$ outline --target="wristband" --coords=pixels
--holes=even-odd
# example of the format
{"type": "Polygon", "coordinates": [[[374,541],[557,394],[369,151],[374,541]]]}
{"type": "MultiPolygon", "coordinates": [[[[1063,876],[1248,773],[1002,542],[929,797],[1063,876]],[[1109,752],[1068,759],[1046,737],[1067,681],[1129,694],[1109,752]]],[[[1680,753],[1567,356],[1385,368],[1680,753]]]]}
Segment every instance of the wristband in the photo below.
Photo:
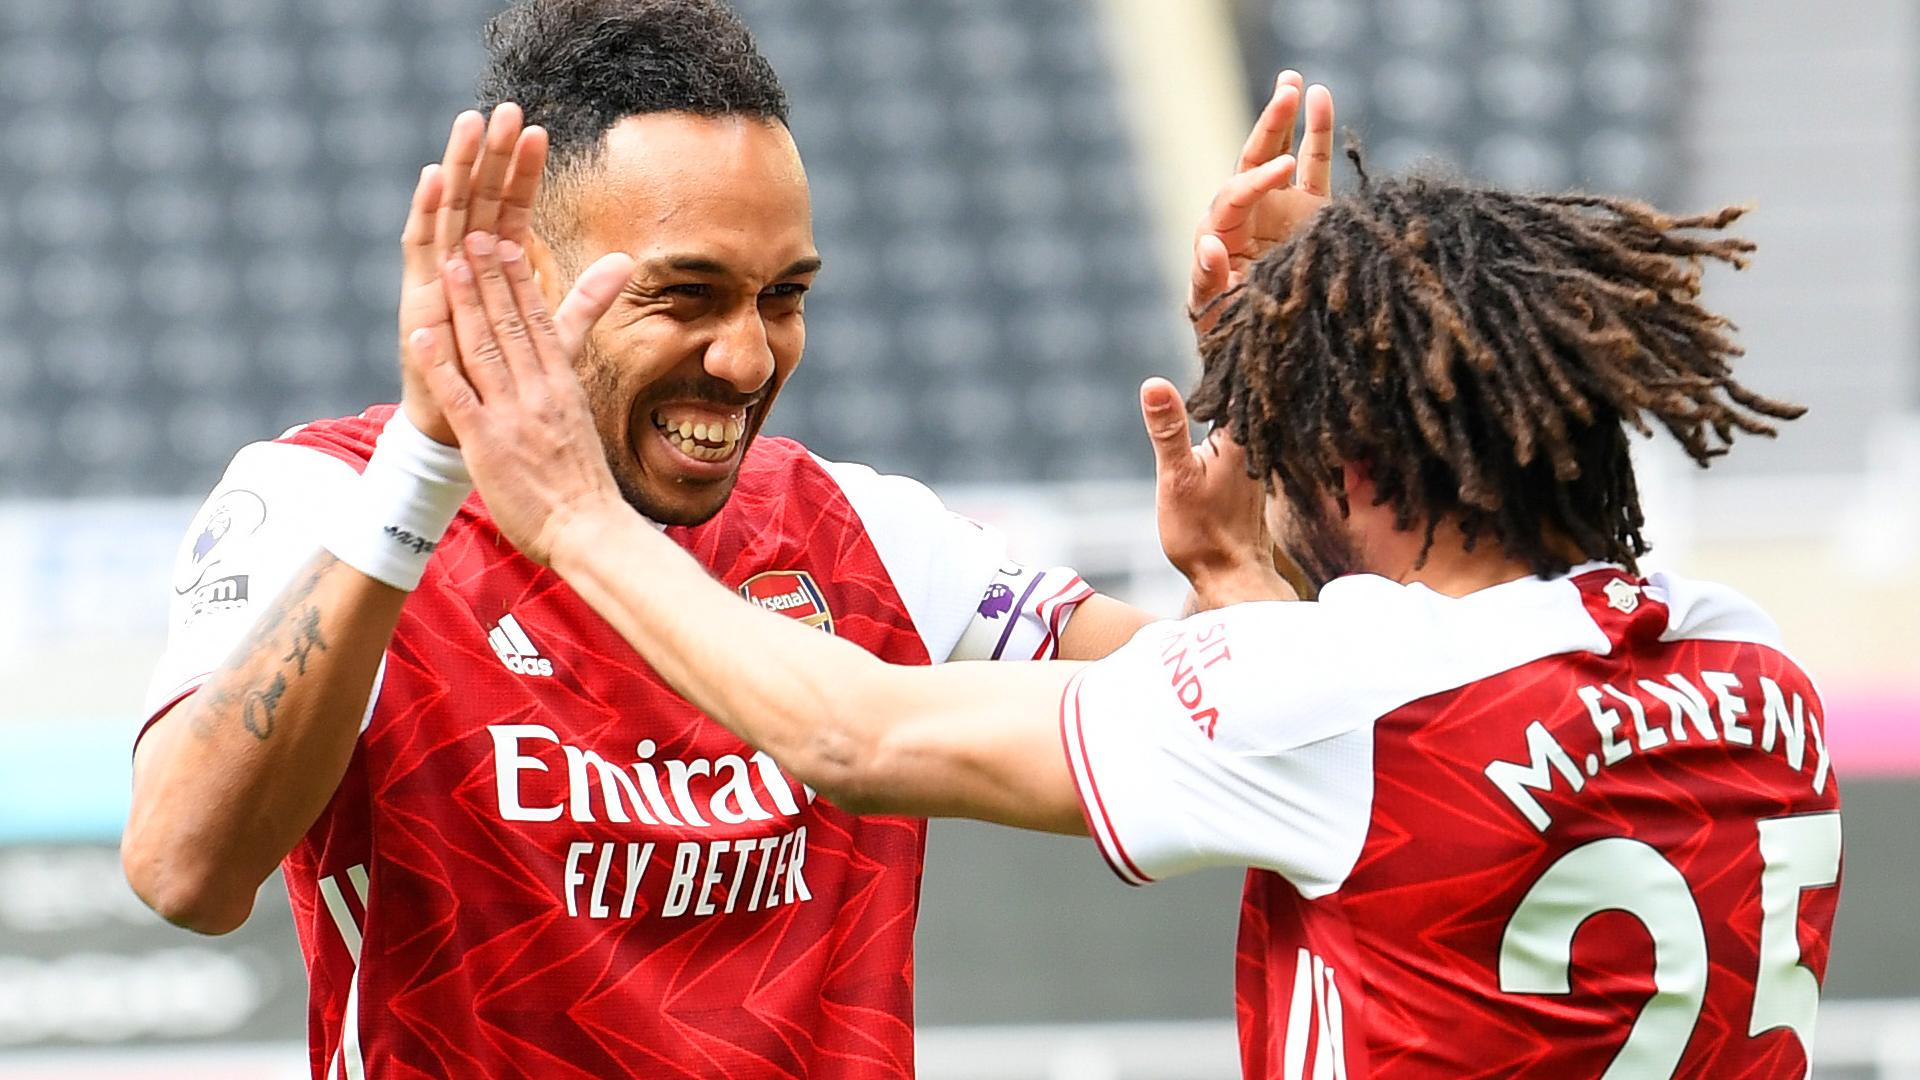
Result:
{"type": "Polygon", "coordinates": [[[327,529],[322,544],[343,562],[394,588],[410,592],[418,586],[428,561],[473,486],[458,448],[434,441],[417,428],[402,409],[397,409],[386,425],[357,484],[327,529]]]}

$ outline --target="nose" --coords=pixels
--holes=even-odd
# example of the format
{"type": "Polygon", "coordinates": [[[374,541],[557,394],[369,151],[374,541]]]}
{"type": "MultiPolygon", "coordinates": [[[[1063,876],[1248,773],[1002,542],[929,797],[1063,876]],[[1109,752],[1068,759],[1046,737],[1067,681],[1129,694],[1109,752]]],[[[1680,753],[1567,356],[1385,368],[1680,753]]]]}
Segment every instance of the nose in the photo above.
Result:
{"type": "Polygon", "coordinates": [[[765,385],[776,369],[764,323],[757,310],[749,310],[729,320],[706,350],[703,366],[709,375],[726,382],[741,394],[750,394],[765,385]]]}

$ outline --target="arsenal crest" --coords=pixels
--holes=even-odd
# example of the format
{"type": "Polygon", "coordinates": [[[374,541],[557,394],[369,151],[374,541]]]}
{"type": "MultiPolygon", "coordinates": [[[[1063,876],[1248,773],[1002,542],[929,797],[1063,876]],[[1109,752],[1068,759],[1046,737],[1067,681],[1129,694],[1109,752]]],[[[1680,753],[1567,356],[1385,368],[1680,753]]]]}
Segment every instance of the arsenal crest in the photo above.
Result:
{"type": "Polygon", "coordinates": [[[1624,614],[1630,614],[1636,610],[1639,605],[1641,596],[1641,588],[1622,578],[1614,578],[1606,583],[1603,589],[1610,606],[1624,614]]]}
{"type": "Polygon", "coordinates": [[[833,632],[832,615],[822,592],[809,573],[803,571],[783,570],[764,572],[753,576],[740,586],[739,592],[746,600],[764,609],[781,613],[829,633],[833,632]]]}

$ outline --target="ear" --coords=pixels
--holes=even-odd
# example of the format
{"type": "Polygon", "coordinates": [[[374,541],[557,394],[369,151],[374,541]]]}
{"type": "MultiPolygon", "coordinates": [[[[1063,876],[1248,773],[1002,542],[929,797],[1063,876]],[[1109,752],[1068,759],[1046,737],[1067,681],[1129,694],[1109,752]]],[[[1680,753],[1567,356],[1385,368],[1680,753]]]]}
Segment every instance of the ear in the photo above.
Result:
{"type": "Polygon", "coordinates": [[[1349,507],[1377,505],[1378,496],[1370,465],[1367,461],[1349,461],[1343,463],[1341,470],[1341,480],[1344,494],[1349,507]]]}
{"type": "Polygon", "coordinates": [[[571,284],[562,273],[552,250],[538,233],[530,231],[525,246],[525,251],[535,278],[550,311],[557,311],[571,284]]]}

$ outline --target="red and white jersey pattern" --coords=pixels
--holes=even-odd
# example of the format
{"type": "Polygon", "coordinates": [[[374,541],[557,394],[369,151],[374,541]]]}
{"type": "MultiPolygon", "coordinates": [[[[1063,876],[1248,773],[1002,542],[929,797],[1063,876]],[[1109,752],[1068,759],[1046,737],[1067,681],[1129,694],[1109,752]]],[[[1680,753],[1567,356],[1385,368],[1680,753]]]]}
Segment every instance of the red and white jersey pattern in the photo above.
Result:
{"type": "MultiPolygon", "coordinates": [[[[911,950],[925,832],[922,820],[846,814],[682,700],[555,575],[526,560],[498,533],[477,496],[466,503],[406,605],[386,655],[351,764],[331,803],[283,866],[310,977],[310,1046],[315,1077],[654,1077],[889,1078],[913,1075],[911,950]]],[[[706,525],[665,531],[750,601],[848,639],[893,663],[948,660],[964,637],[1008,642],[998,655],[1044,656],[1087,587],[1070,571],[1013,564],[999,535],[950,513],[920,484],[818,460],[788,441],[763,437],[751,447],[727,507],[706,525]]],[[[149,695],[152,717],[195,690],[315,547],[319,521],[353,483],[392,407],[313,424],[242,451],[187,533],[176,574],[173,631],[149,695]]]]}
{"type": "Polygon", "coordinates": [[[1315,603],[1253,603],[1145,628],[1122,650],[1076,675],[1061,700],[1062,739],[1093,836],[1116,874],[1135,885],[1207,865],[1249,865],[1238,955],[1238,1008],[1245,1076],[1273,1078],[1804,1077],[1841,875],[1839,797],[1825,745],[1821,702],[1807,676],[1781,651],[1776,628],[1754,605],[1726,588],[1593,563],[1556,580],[1522,579],[1456,598],[1366,575],[1336,579],[1315,603]]]}

